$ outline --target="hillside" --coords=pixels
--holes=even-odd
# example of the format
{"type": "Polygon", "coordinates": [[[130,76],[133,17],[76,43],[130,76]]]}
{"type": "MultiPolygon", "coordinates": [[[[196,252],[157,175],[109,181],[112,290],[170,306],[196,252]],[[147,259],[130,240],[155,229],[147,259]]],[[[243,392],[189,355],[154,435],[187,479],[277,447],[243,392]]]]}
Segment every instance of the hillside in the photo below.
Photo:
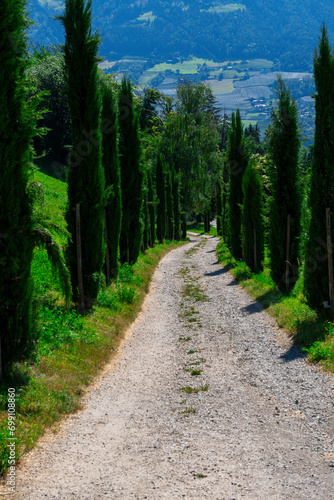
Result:
{"type": "MultiPolygon", "coordinates": [[[[93,0],[94,22],[102,36],[101,55],[111,61],[118,60],[126,55],[145,58],[156,63],[179,57],[187,57],[191,54],[197,57],[218,61],[261,58],[280,61],[282,70],[307,71],[311,70],[313,50],[317,43],[320,25],[324,19],[329,28],[329,35],[334,28],[334,6],[330,0],[300,2],[296,0],[283,0],[279,2],[264,0],[242,0],[242,3],[233,3],[229,0],[212,1],[208,0],[176,2],[169,0],[148,0],[138,1],[131,4],[124,0],[93,0]]],[[[61,11],[62,0],[30,0],[29,7],[32,19],[40,26],[32,28],[31,35],[32,42],[42,44],[59,43],[62,39],[61,25],[52,19],[53,15],[61,11]]]]}

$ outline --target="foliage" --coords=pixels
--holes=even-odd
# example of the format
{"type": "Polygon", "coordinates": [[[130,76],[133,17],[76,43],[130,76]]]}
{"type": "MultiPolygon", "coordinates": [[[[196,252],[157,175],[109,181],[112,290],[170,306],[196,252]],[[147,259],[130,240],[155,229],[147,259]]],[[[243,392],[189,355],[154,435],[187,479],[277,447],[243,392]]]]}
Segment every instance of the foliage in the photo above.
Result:
{"type": "Polygon", "coordinates": [[[68,207],[66,218],[71,238],[68,245],[67,255],[71,276],[74,299],[78,301],[77,239],[76,232],[76,206],[80,204],[82,265],[84,300],[84,305],[87,310],[91,307],[98,294],[100,283],[100,276],[105,256],[103,214],[105,181],[102,163],[101,130],[101,97],[99,87],[97,57],[100,40],[98,34],[92,35],[91,31],[92,19],[92,0],[66,0],[64,15],[58,18],[64,26],[66,34],[66,41],[63,48],[65,63],[65,74],[69,106],[71,115],[72,149],[69,161],[68,186],[68,207]]]}
{"type": "Polygon", "coordinates": [[[228,240],[232,255],[237,259],[242,258],[241,231],[242,209],[243,199],[242,184],[242,180],[247,164],[249,158],[241,119],[240,110],[238,109],[236,114],[232,113],[232,118],[231,127],[229,131],[228,145],[226,155],[229,173],[228,208],[228,240]]]}
{"type": "Polygon", "coordinates": [[[26,0],[3,0],[0,24],[0,57],[1,61],[0,78],[0,130],[1,134],[0,145],[1,166],[0,187],[0,316],[0,345],[5,371],[12,361],[26,354],[31,342],[31,304],[32,292],[30,271],[35,240],[33,230],[31,194],[27,191],[27,184],[29,179],[33,137],[38,134],[37,120],[42,116],[37,110],[41,100],[28,83],[27,72],[28,68],[26,34],[26,0]]]}
{"type": "Polygon", "coordinates": [[[261,179],[255,164],[251,159],[248,165],[245,172],[242,185],[243,191],[242,224],[241,228],[242,240],[242,249],[245,262],[251,270],[255,272],[261,269],[264,256],[264,235],[263,212],[263,200],[261,179]]]}
{"type": "MultiPolygon", "coordinates": [[[[35,141],[35,147],[38,155],[46,154],[51,156],[53,160],[63,161],[66,153],[65,147],[70,144],[70,116],[66,92],[66,84],[64,74],[64,56],[58,51],[46,50],[42,48],[35,52],[32,57],[32,65],[30,69],[29,74],[34,81],[38,92],[44,92],[44,100],[43,105],[47,108],[48,112],[44,114],[41,122],[41,126],[48,129],[48,133],[43,137],[35,141]]],[[[59,172],[58,175],[65,173],[59,172]]]]}
{"type": "Polygon", "coordinates": [[[173,239],[179,242],[181,238],[180,231],[181,212],[180,197],[180,188],[179,175],[175,170],[174,166],[171,167],[172,183],[173,204],[174,224],[174,234],[173,239]]]}
{"type": "Polygon", "coordinates": [[[169,165],[173,165],[180,176],[180,189],[182,212],[189,214],[193,212],[202,213],[210,207],[221,160],[218,148],[219,141],[217,117],[214,98],[211,91],[206,85],[187,81],[179,84],[177,91],[178,98],[176,104],[174,113],[170,113],[166,116],[165,125],[161,139],[161,150],[166,161],[169,165]]]}
{"type": "Polygon", "coordinates": [[[121,172],[122,204],[122,212],[123,214],[120,239],[120,258],[122,263],[135,263],[138,257],[141,248],[143,227],[142,220],[143,190],[144,175],[142,161],[141,141],[139,125],[139,117],[135,110],[133,95],[130,80],[129,82],[124,75],[119,92],[119,145],[121,172]]]}
{"type": "Polygon", "coordinates": [[[271,276],[278,287],[289,289],[298,280],[299,270],[299,245],[301,210],[301,198],[299,190],[298,165],[300,144],[298,124],[298,113],[295,101],[291,99],[290,92],[286,87],[283,81],[279,76],[277,88],[277,103],[272,112],[272,119],[269,131],[269,153],[272,164],[270,175],[271,177],[272,199],[269,226],[269,244],[271,260],[271,276]],[[286,272],[287,250],[287,224],[288,216],[291,216],[288,272],[286,272]]]}
{"type": "Polygon", "coordinates": [[[152,173],[150,168],[148,168],[147,171],[148,195],[148,199],[149,221],[149,246],[153,248],[156,238],[156,198],[155,187],[153,184],[152,173]]]}
{"type": "Polygon", "coordinates": [[[175,221],[174,216],[174,202],[173,197],[172,172],[171,168],[166,167],[166,236],[167,240],[172,240],[174,235],[174,225],[175,221]]]}
{"type": "Polygon", "coordinates": [[[156,172],[156,192],[158,200],[157,211],[157,236],[159,243],[163,243],[166,236],[166,169],[160,154],[159,154],[157,159],[156,172]]]}
{"type": "Polygon", "coordinates": [[[110,190],[105,209],[105,233],[106,243],[109,261],[109,276],[107,276],[107,281],[109,285],[110,277],[116,278],[118,270],[118,260],[120,233],[121,229],[122,211],[121,177],[118,144],[118,120],[117,97],[114,95],[111,83],[106,80],[102,84],[102,115],[101,119],[102,129],[102,162],[105,174],[106,188],[110,190]]]}
{"type": "MultiPolygon", "coordinates": [[[[334,159],[333,139],[334,131],[334,55],[329,43],[326,26],[323,26],[319,46],[315,53],[314,60],[314,75],[316,88],[315,105],[316,111],[314,153],[314,157],[311,174],[311,183],[309,200],[311,215],[308,238],[306,245],[305,268],[305,294],[310,305],[315,308],[320,308],[323,301],[328,300],[328,275],[326,229],[326,208],[334,209],[334,173],[333,169],[334,159]]],[[[332,231],[333,240],[334,231],[332,231]]]]}
{"type": "Polygon", "coordinates": [[[222,236],[222,217],[223,213],[222,196],[221,182],[220,179],[216,182],[216,209],[217,229],[217,234],[218,236],[222,236]]]}

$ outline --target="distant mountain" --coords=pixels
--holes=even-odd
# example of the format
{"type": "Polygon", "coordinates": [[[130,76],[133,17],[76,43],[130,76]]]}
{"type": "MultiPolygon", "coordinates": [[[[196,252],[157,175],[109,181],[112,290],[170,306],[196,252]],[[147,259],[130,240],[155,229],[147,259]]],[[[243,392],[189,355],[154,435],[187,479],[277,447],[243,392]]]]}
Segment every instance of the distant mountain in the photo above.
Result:
{"type": "MultiPolygon", "coordinates": [[[[325,20],[333,43],[334,25],[334,5],[332,0],[237,0],[241,2],[233,4],[233,0],[186,0],[182,1],[164,0],[138,0],[131,3],[127,0],[93,0],[94,27],[100,31],[103,40],[100,51],[101,55],[110,60],[118,60],[126,55],[145,58],[155,63],[192,55],[216,61],[263,58],[280,63],[281,70],[307,71],[312,68],[312,58],[320,30],[321,22],[325,20]]],[[[34,22],[38,25],[31,29],[30,38],[33,44],[49,45],[63,41],[63,30],[61,25],[53,19],[54,15],[62,11],[63,0],[30,0],[29,11],[34,22]]]]}

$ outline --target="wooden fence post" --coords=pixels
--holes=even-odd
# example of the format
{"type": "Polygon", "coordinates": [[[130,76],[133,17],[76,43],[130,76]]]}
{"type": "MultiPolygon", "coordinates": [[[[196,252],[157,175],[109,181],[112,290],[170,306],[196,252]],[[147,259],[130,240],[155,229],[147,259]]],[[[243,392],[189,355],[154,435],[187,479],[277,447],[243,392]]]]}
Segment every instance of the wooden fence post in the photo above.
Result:
{"type": "Polygon", "coordinates": [[[289,274],[290,256],[290,249],[291,229],[291,217],[289,214],[287,217],[287,238],[286,257],[286,272],[285,274],[286,286],[287,292],[289,289],[289,282],[288,278],[289,274]]]}
{"type": "Polygon", "coordinates": [[[80,204],[76,204],[76,231],[77,253],[77,268],[78,276],[79,298],[79,310],[80,314],[84,314],[85,305],[84,300],[83,274],[82,273],[82,257],[81,236],[81,232],[80,209],[80,204]]]}
{"type": "Polygon", "coordinates": [[[334,296],[333,289],[333,265],[332,242],[332,238],[331,219],[332,213],[328,207],[326,210],[326,220],[327,240],[328,262],[329,284],[329,301],[331,318],[334,319],[334,307],[333,294],[334,296]]]}

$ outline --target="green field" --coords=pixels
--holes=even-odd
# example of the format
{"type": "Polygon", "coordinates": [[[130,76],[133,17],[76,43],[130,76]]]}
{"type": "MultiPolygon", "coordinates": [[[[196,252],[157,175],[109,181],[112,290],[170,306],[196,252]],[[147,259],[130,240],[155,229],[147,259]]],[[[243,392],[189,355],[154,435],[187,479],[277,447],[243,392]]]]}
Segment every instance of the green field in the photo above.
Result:
{"type": "Polygon", "coordinates": [[[220,5],[214,6],[209,8],[206,12],[213,13],[228,13],[233,12],[239,10],[246,10],[246,6],[238,3],[239,4],[230,4],[220,5]]]}
{"type": "Polygon", "coordinates": [[[193,58],[189,61],[184,61],[176,64],[164,63],[158,64],[148,70],[148,71],[153,72],[163,72],[167,70],[172,70],[175,74],[178,70],[180,74],[197,74],[198,68],[204,64],[213,64],[213,61],[207,60],[200,58],[193,58]]]}
{"type": "Polygon", "coordinates": [[[150,21],[151,24],[154,20],[155,20],[157,16],[153,15],[153,12],[151,11],[146,13],[145,13],[138,17],[137,20],[140,21],[145,22],[150,21]]]}

